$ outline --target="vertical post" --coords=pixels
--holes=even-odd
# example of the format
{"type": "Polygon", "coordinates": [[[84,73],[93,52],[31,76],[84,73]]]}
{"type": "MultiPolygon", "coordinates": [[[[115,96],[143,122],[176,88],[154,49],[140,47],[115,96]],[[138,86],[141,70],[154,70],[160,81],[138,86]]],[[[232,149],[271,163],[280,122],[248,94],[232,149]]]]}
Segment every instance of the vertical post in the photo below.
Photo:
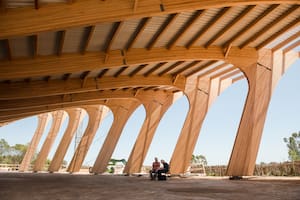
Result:
{"type": "Polygon", "coordinates": [[[96,160],[92,169],[93,174],[94,173],[104,173],[106,170],[107,166],[115,148],[120,137],[123,129],[128,119],[136,108],[140,105],[139,101],[135,100],[126,99],[124,100],[110,100],[106,106],[110,107],[114,115],[114,119],[113,123],[105,140],[96,160]]]}
{"type": "Polygon", "coordinates": [[[20,166],[19,171],[23,172],[28,170],[29,168],[30,163],[35,153],[40,140],[43,133],[46,127],[49,120],[49,113],[45,113],[45,114],[38,115],[38,125],[36,130],[34,134],[26,152],[20,166]]]}

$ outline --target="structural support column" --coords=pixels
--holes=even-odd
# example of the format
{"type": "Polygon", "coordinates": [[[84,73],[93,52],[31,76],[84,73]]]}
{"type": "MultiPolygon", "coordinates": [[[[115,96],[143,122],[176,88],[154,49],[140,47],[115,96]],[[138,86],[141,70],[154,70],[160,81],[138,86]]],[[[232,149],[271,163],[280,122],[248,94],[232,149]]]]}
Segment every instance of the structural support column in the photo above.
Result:
{"type": "Polygon", "coordinates": [[[299,53],[294,51],[278,50],[273,53],[273,59],[272,78],[272,92],[273,92],[277,85],[277,84],[283,75],[292,64],[298,59],[299,59],[299,53]]]}
{"type": "Polygon", "coordinates": [[[209,108],[220,94],[232,84],[233,82],[231,78],[226,76],[221,78],[219,77],[212,78],[204,77],[199,78],[195,77],[190,78],[187,82],[185,92],[189,100],[189,111],[182,129],[170,162],[170,172],[173,174],[181,174],[185,173],[189,166],[195,146],[199,136],[202,125],[209,108]]]}
{"type": "Polygon", "coordinates": [[[54,172],[59,170],[60,168],[66,153],[73,137],[76,131],[84,116],[84,112],[83,110],[79,108],[74,108],[76,109],[70,109],[66,110],[69,116],[69,122],[68,126],[60,143],[52,160],[48,170],[51,172],[54,172]]]}
{"type": "Polygon", "coordinates": [[[173,174],[180,174],[185,172],[190,164],[190,162],[194,148],[198,138],[200,130],[208,108],[210,80],[209,78],[205,78],[198,80],[197,78],[189,79],[185,92],[189,100],[189,111],[182,129],[177,143],[170,162],[170,172],[173,174]]]}
{"type": "Polygon", "coordinates": [[[100,151],[92,169],[92,172],[97,174],[98,173],[104,173],[106,170],[108,164],[115,148],[120,137],[123,129],[128,119],[134,111],[140,104],[140,102],[134,99],[125,99],[123,100],[109,100],[107,104],[106,104],[112,111],[114,115],[114,119],[113,123],[105,140],[100,151]]]}
{"type": "Polygon", "coordinates": [[[20,166],[19,171],[23,172],[28,170],[29,168],[30,163],[36,151],[38,145],[40,141],[42,135],[46,127],[49,120],[49,113],[45,113],[45,114],[38,115],[38,125],[36,130],[30,143],[22,161],[20,166]]]}
{"type": "Polygon", "coordinates": [[[51,128],[43,145],[39,153],[34,166],[33,171],[42,171],[44,167],[48,155],[53,144],[61,126],[65,117],[64,118],[65,112],[61,110],[62,111],[56,111],[52,112],[52,124],[51,128]]]}
{"type": "Polygon", "coordinates": [[[89,120],[88,125],[82,138],[74,154],[70,164],[68,167],[67,171],[70,172],[77,172],[79,171],[81,167],[85,157],[92,142],[101,122],[105,117],[109,111],[107,107],[101,105],[99,106],[90,106],[86,108],[87,112],[89,115],[89,120]]]}
{"type": "Polygon", "coordinates": [[[252,175],[255,167],[255,164],[260,142],[265,121],[267,111],[270,100],[272,85],[272,52],[269,50],[263,50],[259,52],[258,62],[245,67],[241,66],[241,68],[248,80],[249,88],[248,94],[238,131],[235,141],[231,156],[227,170],[227,175],[232,176],[239,176],[252,175]]]}
{"type": "Polygon", "coordinates": [[[248,79],[249,85],[249,92],[237,135],[227,170],[227,175],[234,176],[252,175],[254,171],[256,159],[262,134],[268,107],[272,93],[276,87],[278,82],[289,66],[293,64],[299,57],[298,53],[288,46],[286,49],[281,49],[271,52],[271,50],[263,49],[259,52],[259,57],[257,63],[247,67],[239,66],[244,72],[248,79]]]}
{"type": "Polygon", "coordinates": [[[156,128],[157,128],[162,117],[166,111],[173,102],[174,98],[173,94],[163,95],[165,94],[158,94],[154,93],[149,95],[147,94],[139,94],[138,97],[142,102],[145,108],[146,112],[146,118],[133,148],[130,155],[127,163],[125,167],[124,172],[130,174],[140,172],[143,163],[148,150],[153,138],[156,128]],[[143,98],[143,96],[146,97],[147,98],[143,98]]]}

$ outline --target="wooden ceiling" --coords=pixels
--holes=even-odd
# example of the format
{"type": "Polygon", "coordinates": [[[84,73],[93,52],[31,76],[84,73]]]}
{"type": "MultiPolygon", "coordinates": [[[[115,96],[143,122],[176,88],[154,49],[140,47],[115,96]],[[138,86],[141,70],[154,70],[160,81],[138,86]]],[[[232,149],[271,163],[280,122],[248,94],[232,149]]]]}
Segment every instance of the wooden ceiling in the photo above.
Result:
{"type": "Polygon", "coordinates": [[[0,123],[18,118],[15,114],[27,109],[42,107],[28,113],[31,115],[50,110],[54,104],[63,108],[111,98],[133,98],[137,91],[148,91],[173,93],[184,91],[186,79],[193,77],[203,77],[231,79],[235,82],[245,77],[237,67],[232,65],[232,60],[239,59],[246,63],[256,56],[257,52],[263,48],[276,50],[286,48],[292,49],[299,46],[300,30],[300,0],[272,1],[268,0],[262,1],[238,0],[227,1],[217,0],[99,0],[30,0],[26,1],[18,0],[1,0],[0,10],[0,123]]]}

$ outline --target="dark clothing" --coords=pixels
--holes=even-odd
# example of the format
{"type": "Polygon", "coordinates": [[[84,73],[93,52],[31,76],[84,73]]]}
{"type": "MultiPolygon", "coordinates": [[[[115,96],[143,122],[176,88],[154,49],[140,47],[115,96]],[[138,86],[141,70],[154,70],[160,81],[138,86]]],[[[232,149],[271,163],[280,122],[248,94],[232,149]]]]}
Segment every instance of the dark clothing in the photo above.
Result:
{"type": "Polygon", "coordinates": [[[163,170],[165,170],[165,173],[169,171],[169,164],[165,162],[164,164],[163,162],[163,170]]]}
{"type": "Polygon", "coordinates": [[[169,172],[169,164],[163,161],[162,160],[163,168],[161,168],[157,170],[153,170],[153,169],[149,171],[151,179],[151,180],[155,180],[157,176],[158,178],[158,180],[166,180],[166,175],[162,173],[166,173],[169,172]]]}
{"type": "Polygon", "coordinates": [[[161,169],[157,171],[159,177],[160,176],[161,176],[162,173],[167,173],[169,170],[169,164],[165,162],[164,164],[163,162],[163,169],[161,169]]]}
{"type": "Polygon", "coordinates": [[[161,174],[157,176],[157,179],[160,181],[167,180],[167,176],[163,174],[161,174]]]}

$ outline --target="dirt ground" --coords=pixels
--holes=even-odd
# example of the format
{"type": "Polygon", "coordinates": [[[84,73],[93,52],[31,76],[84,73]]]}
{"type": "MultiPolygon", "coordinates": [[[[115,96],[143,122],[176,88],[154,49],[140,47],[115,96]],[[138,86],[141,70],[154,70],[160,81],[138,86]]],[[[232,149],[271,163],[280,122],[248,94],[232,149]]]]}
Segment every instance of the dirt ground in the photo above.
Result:
{"type": "Polygon", "coordinates": [[[154,199],[169,200],[173,200],[177,199],[182,200],[251,200],[300,200],[300,177],[288,179],[284,178],[271,178],[249,177],[242,180],[229,180],[225,177],[221,178],[197,177],[180,178],[178,177],[169,177],[167,181],[152,181],[146,176],[123,176],[101,175],[65,174],[56,173],[52,174],[46,173],[0,173],[0,200],[7,200],[77,200],[109,199],[120,200],[149,200],[154,199]]]}

